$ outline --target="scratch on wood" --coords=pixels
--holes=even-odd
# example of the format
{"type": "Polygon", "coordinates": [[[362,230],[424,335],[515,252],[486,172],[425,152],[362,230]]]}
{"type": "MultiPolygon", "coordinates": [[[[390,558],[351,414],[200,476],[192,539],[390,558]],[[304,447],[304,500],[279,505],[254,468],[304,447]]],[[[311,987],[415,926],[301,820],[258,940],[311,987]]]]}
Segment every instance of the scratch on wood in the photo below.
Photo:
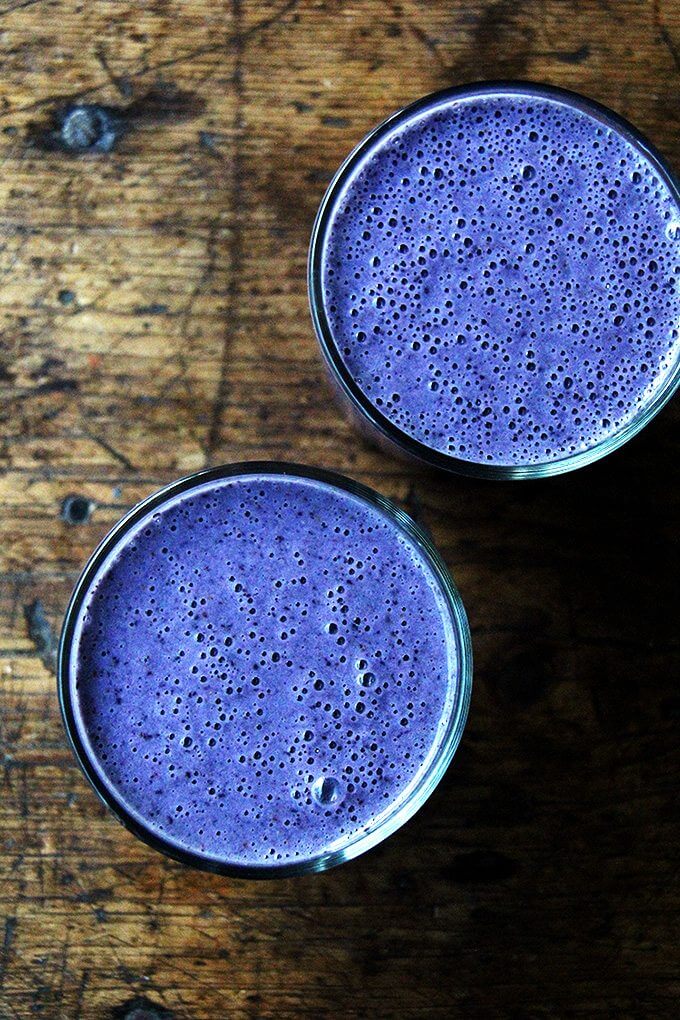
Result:
{"type": "Polygon", "coordinates": [[[75,1020],[79,1020],[82,1016],[84,996],[89,982],[90,972],[88,969],[84,969],[78,989],[74,1017],[75,1015],[75,1020]]]}
{"type": "Polygon", "coordinates": [[[246,40],[262,33],[276,24],[281,22],[288,14],[293,12],[299,6],[299,0],[287,0],[278,11],[274,13],[271,17],[264,19],[254,25],[243,34],[242,39],[246,40]]]}
{"type": "Polygon", "coordinates": [[[135,472],[139,469],[122,453],[115,448],[108,442],[86,427],[82,426],[82,431],[90,440],[94,442],[102,449],[126,468],[130,471],[135,472]]]}
{"type": "Polygon", "coordinates": [[[132,87],[127,77],[114,74],[111,68],[103,45],[99,44],[95,47],[95,55],[100,65],[110,81],[123,98],[129,98],[132,93],[132,87]]]}
{"type": "Polygon", "coordinates": [[[59,983],[59,989],[57,995],[57,1002],[63,1003],[64,988],[68,966],[68,957],[70,945],[70,932],[71,930],[69,922],[65,925],[64,936],[60,953],[61,958],[60,962],[59,983]]]}

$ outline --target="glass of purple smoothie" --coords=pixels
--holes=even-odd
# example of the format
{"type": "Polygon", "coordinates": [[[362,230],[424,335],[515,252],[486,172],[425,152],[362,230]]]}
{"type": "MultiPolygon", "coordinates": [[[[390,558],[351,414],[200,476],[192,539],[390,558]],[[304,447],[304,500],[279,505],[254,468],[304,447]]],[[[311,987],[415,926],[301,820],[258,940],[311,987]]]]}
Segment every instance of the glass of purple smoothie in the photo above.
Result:
{"type": "Polygon", "coordinates": [[[324,471],[278,463],[248,463],[207,470],[169,485],[128,512],[96,549],[77,584],[64,620],[58,663],[59,696],[66,730],[78,761],[99,797],[132,832],[155,848],[190,865],[239,877],[273,877],[325,870],[373,847],[409,819],[432,792],[453,757],[464,727],[471,687],[470,632],[460,597],[428,536],[398,507],[366,487],[324,471]]]}
{"type": "Polygon", "coordinates": [[[314,325],[335,388],[359,425],[381,443],[433,466],[467,474],[497,478],[531,478],[557,474],[593,462],[633,437],[664,405],[680,382],[680,192],[677,181],[653,147],[627,122],[601,105],[564,90],[528,83],[492,82],[454,88],[429,96],[390,117],[366,137],[343,163],[323,199],[312,233],[309,263],[309,292],[314,325]]]}

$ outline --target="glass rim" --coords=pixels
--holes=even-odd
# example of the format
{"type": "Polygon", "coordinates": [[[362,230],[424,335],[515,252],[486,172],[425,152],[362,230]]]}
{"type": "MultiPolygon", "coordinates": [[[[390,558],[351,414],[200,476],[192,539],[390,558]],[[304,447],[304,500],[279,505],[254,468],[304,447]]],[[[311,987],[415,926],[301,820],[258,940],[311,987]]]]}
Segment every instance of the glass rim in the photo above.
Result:
{"type": "Polygon", "coordinates": [[[680,352],[666,379],[646,406],[619,430],[587,449],[535,464],[488,464],[477,461],[468,461],[434,449],[404,431],[372,404],[342,360],[325,311],[323,279],[323,251],[330,221],[345,185],[360,162],[373,147],[398,126],[439,103],[445,104],[452,100],[504,93],[549,99],[589,114],[617,131],[647,158],[668,188],[680,209],[680,182],[665,159],[645,135],[621,115],[595,100],[562,87],[518,79],[500,79],[452,86],[430,93],[392,113],[367,133],[340,164],[320,203],[312,229],[307,264],[308,295],[312,321],[322,354],[333,379],[354,411],[384,438],[420,462],[456,474],[495,480],[532,479],[555,476],[591,464],[619,448],[639,433],[663,408],[680,386],[680,352]]]}
{"type": "Polygon", "coordinates": [[[190,867],[235,878],[272,879],[322,872],[357,857],[381,842],[407,822],[427,800],[444,775],[459,745],[467,718],[472,686],[472,650],[470,630],[462,600],[444,561],[427,532],[394,502],[371,488],[333,471],[283,461],[245,461],[203,469],[169,483],[136,504],[113,526],[91,554],[76,583],[64,616],[57,656],[57,688],[62,719],[69,743],[81,770],[99,798],[124,827],[151,848],[190,867]],[[344,848],[319,854],[306,860],[266,865],[247,865],[202,855],[168,840],[136,817],[102,779],[82,738],[71,689],[71,657],[75,629],[82,606],[94,578],[107,557],[142,518],[174,497],[206,483],[251,474],[278,475],[318,481],[351,494],[383,513],[413,542],[424,556],[440,588],[453,632],[458,670],[457,687],[446,728],[430,765],[404,801],[373,830],[359,834],[344,848]]]}

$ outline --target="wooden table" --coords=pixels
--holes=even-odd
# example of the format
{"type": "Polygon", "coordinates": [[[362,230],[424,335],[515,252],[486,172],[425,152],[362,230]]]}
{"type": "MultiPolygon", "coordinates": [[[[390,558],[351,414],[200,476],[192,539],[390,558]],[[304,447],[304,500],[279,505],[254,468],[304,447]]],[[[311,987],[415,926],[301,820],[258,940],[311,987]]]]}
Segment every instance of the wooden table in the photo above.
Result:
{"type": "Polygon", "coordinates": [[[678,776],[678,663],[676,580],[678,401],[623,451],[577,474],[539,483],[480,483],[412,470],[369,447],[343,420],[329,398],[307,310],[305,263],[311,219],[333,170],[355,142],[388,112],[432,89],[476,78],[527,77],[581,90],[631,118],[679,166],[680,6],[672,0],[473,0],[344,2],[220,0],[2,0],[0,4],[1,174],[0,539],[0,1016],[58,1018],[455,1017],[669,1017],[677,1015],[677,822],[672,803],[678,776]],[[431,801],[405,829],[362,859],[322,877],[252,884],[191,872],[143,847],[104,812],[75,765],[62,733],[53,675],[55,642],[68,595],[87,554],[125,509],[163,483],[208,464],[252,458],[289,458],[341,470],[402,502],[433,531],[469,608],[477,661],[469,727],[454,765],[431,801]]]}

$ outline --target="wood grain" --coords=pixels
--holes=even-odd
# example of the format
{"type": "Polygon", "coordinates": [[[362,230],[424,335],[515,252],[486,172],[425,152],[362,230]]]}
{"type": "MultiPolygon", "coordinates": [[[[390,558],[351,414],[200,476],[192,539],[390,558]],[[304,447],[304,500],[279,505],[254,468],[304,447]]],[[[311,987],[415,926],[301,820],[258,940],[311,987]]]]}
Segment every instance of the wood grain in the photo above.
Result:
{"type": "Polygon", "coordinates": [[[449,480],[405,467],[364,444],[330,402],[307,310],[304,261],[313,214],[335,167],[364,132],[396,107],[445,84],[504,76],[541,80],[583,91],[631,118],[679,167],[680,6],[672,0],[356,0],[230,0],[5,0],[0,3],[0,423],[0,1016],[57,1018],[460,1017],[669,1017],[677,1015],[677,676],[678,405],[668,408],[638,439],[606,461],[562,479],[516,485],[449,480]],[[404,502],[431,529],[460,587],[471,617],[477,665],[469,728],[454,765],[432,800],[406,828],[364,858],[326,876],[254,885],[191,872],[145,849],[105,814],[74,764],[61,730],[53,677],[54,641],[71,587],[89,551],[126,508],[164,483],[207,464],[260,457],[293,459],[341,470],[404,502]],[[108,151],[77,153],[64,146],[64,124],[74,103],[101,104],[117,127],[108,151]],[[81,524],[69,524],[68,496],[82,497],[81,524]]]}

